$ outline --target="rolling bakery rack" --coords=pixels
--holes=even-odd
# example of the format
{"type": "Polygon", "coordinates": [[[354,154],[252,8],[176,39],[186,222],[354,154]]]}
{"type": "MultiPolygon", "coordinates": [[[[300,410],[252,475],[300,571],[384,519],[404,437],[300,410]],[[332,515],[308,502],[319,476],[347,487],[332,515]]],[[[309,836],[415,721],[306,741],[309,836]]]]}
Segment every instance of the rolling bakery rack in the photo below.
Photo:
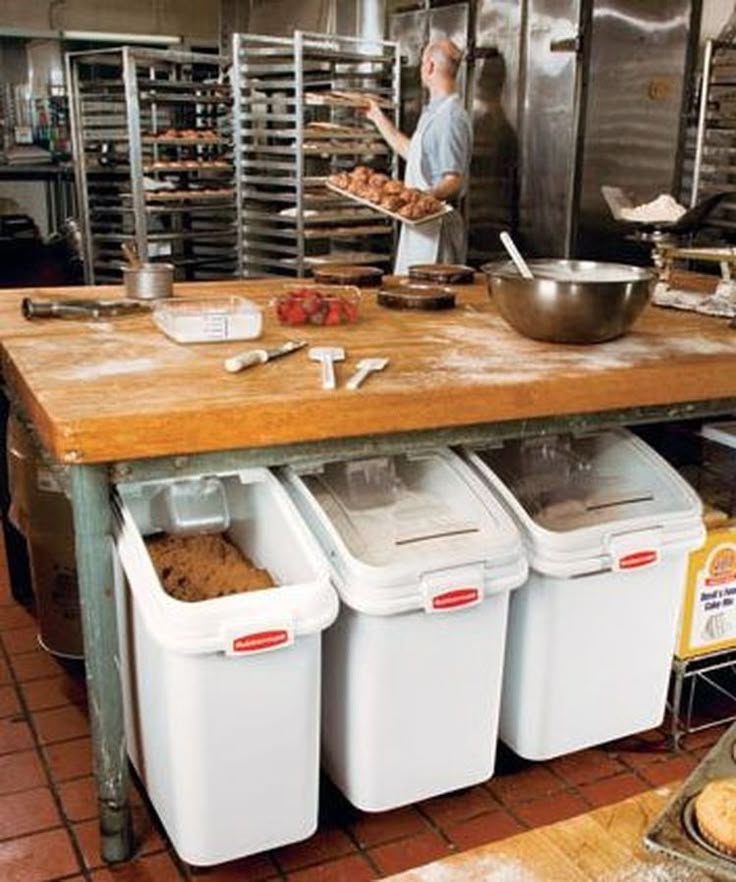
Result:
{"type": "Polygon", "coordinates": [[[85,282],[89,284],[120,280],[122,266],[121,243],[133,241],[142,260],[172,262],[179,280],[211,279],[234,275],[236,268],[236,211],[232,145],[232,93],[226,77],[226,61],[222,56],[126,46],[114,49],[67,54],[67,81],[70,85],[72,135],[78,204],[85,252],[85,282]]]}
{"type": "Polygon", "coordinates": [[[307,275],[312,266],[331,261],[385,265],[391,258],[395,226],[392,221],[325,188],[324,181],[330,173],[364,164],[396,176],[399,163],[371,123],[359,114],[365,92],[375,96],[398,123],[399,93],[399,56],[397,43],[296,31],[289,39],[240,33],[233,36],[233,131],[238,213],[238,269],[240,276],[307,275]]]}

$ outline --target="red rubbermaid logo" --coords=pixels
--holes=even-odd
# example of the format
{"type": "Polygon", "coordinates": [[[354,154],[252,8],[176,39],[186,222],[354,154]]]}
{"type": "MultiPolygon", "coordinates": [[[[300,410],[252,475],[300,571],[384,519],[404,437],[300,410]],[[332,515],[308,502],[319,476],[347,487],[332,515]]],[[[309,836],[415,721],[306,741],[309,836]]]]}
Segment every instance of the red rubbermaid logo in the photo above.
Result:
{"type": "Polygon", "coordinates": [[[618,565],[620,569],[632,569],[650,564],[658,560],[658,554],[657,550],[652,549],[639,551],[623,556],[619,561],[618,565]]]}
{"type": "Polygon", "coordinates": [[[260,651],[273,648],[288,642],[289,638],[288,632],[282,629],[259,632],[239,637],[233,640],[232,651],[242,653],[260,651]]]}
{"type": "Polygon", "coordinates": [[[478,588],[457,588],[432,597],[432,608],[436,610],[442,610],[460,607],[475,603],[479,600],[480,594],[478,588]]]}

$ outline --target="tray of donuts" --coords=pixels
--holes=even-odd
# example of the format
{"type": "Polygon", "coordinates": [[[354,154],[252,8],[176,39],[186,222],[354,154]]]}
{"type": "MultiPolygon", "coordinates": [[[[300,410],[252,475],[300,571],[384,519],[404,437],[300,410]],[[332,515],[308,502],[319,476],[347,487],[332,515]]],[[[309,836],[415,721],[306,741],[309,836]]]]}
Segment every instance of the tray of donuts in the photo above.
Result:
{"type": "Polygon", "coordinates": [[[383,214],[406,224],[415,225],[426,223],[436,219],[453,210],[451,206],[420,190],[408,187],[401,182],[365,166],[359,165],[348,172],[340,172],[329,175],[324,184],[331,190],[372,208],[383,214]]]}

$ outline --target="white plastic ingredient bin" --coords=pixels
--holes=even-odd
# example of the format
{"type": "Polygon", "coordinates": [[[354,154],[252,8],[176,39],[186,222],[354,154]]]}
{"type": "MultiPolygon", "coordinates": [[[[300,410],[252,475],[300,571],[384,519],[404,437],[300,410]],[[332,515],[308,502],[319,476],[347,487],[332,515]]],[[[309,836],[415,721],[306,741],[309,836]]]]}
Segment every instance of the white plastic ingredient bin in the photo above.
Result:
{"type": "Polygon", "coordinates": [[[163,590],[142,538],[165,525],[191,534],[196,528],[197,492],[173,493],[187,482],[159,481],[119,486],[117,548],[125,580],[118,566],[117,594],[126,734],[130,757],[178,854],[192,865],[210,865],[306,838],[317,828],[319,747],[321,632],[336,618],[338,604],[322,554],[275,476],[268,469],[253,469],[202,480],[202,530],[229,521],[228,538],[259,567],[267,568],[277,587],[194,602],[179,601],[163,590]],[[213,493],[213,480],[224,488],[225,513],[213,493]]]}
{"type": "Polygon", "coordinates": [[[492,448],[465,453],[485,482],[498,495],[523,531],[531,571],[527,585],[515,592],[511,603],[499,733],[501,739],[523,758],[543,760],[650,728],[662,722],[676,633],[682,586],[689,552],[700,546],[704,539],[700,500],[673,468],[639,438],[624,429],[579,436],[552,436],[504,443],[492,448]]]}
{"type": "Polygon", "coordinates": [[[509,592],[526,580],[527,566],[517,529],[466,464],[452,452],[443,449],[421,454],[329,464],[310,470],[285,469],[282,478],[331,563],[333,580],[343,602],[337,623],[326,633],[323,673],[323,763],[334,782],[354,805],[366,811],[382,811],[486,780],[493,773],[509,592]]]}

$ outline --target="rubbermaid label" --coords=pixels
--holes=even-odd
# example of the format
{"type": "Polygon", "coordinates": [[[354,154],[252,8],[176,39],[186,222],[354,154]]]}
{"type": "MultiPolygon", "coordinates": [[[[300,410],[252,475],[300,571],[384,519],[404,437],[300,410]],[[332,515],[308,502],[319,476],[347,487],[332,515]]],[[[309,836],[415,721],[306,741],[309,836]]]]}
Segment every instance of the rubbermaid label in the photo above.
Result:
{"type": "Polygon", "coordinates": [[[432,598],[432,608],[436,610],[443,610],[461,607],[473,604],[478,602],[480,598],[480,594],[479,589],[475,588],[464,587],[455,589],[436,595],[432,598]]]}
{"type": "Polygon", "coordinates": [[[659,552],[655,549],[648,549],[638,551],[625,555],[618,560],[618,568],[622,570],[632,569],[648,565],[656,562],[659,558],[659,552]]]}
{"type": "Polygon", "coordinates": [[[232,651],[235,653],[257,652],[275,648],[281,645],[289,642],[289,634],[287,630],[283,629],[274,629],[255,633],[238,637],[233,640],[232,645],[232,651]]]}

